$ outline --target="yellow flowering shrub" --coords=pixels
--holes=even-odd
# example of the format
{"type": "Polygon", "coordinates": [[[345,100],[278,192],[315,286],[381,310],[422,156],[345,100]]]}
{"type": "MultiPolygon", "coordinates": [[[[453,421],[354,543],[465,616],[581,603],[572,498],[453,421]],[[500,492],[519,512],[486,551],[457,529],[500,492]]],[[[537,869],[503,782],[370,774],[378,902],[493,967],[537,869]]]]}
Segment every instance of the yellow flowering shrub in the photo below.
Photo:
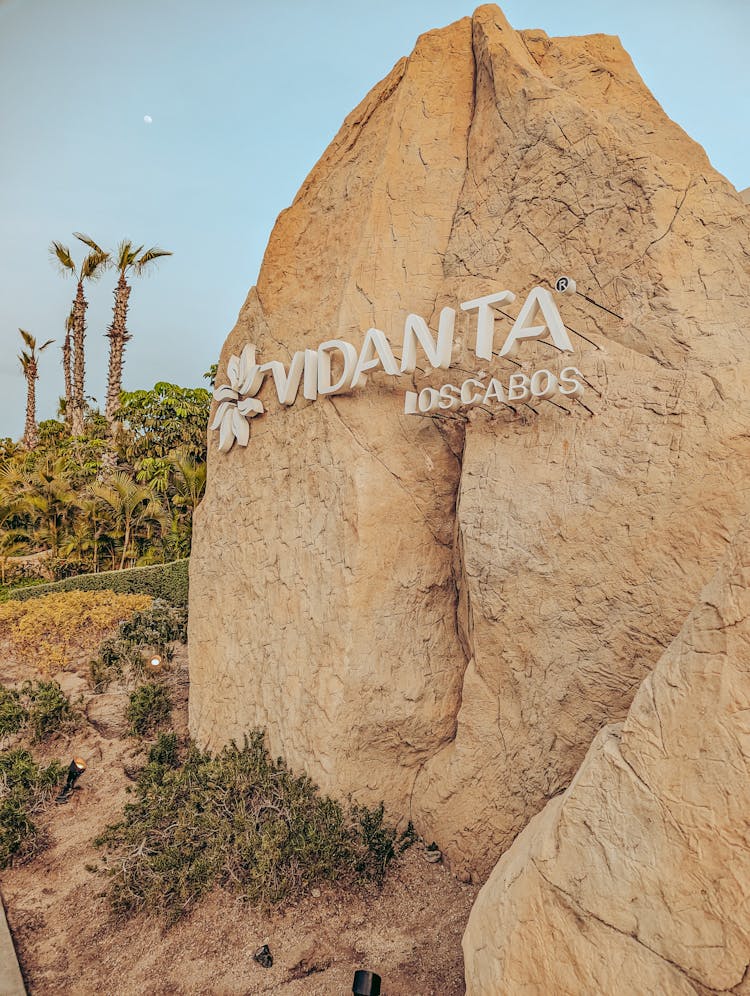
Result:
{"type": "Polygon", "coordinates": [[[149,595],[117,594],[107,591],[69,591],[57,593],[26,601],[10,601],[0,604],[0,643],[8,656],[18,659],[25,658],[29,664],[47,674],[51,674],[63,667],[73,658],[94,652],[105,635],[134,612],[149,608],[152,600],[149,595]]]}

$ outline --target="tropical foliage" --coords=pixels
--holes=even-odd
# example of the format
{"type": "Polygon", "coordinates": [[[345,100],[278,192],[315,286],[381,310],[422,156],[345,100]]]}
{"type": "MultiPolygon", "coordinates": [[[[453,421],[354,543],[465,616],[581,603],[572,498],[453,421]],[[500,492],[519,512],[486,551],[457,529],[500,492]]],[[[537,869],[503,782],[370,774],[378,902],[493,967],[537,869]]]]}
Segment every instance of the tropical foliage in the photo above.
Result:
{"type": "Polygon", "coordinates": [[[108,466],[104,456],[111,452],[106,421],[96,413],[86,413],[83,434],[76,438],[62,421],[48,420],[39,424],[34,449],[16,447],[7,439],[0,448],[0,562],[3,583],[10,568],[17,564],[19,580],[28,574],[28,557],[39,554],[49,558],[40,567],[50,580],[77,574],[166,562],[189,555],[193,514],[205,489],[205,434],[211,395],[206,389],[185,389],[162,382],[151,391],[123,392],[120,413],[122,420],[113,466],[108,466]]]}
{"type": "Polygon", "coordinates": [[[60,400],[58,418],[36,423],[36,391],[40,356],[53,341],[38,344],[33,334],[20,329],[23,345],[19,359],[28,390],[23,441],[0,439],[0,601],[5,596],[7,584],[49,581],[177,561],[189,556],[193,516],[206,484],[206,434],[212,395],[206,388],[185,388],[162,380],[150,390],[122,391],[125,346],[132,336],[127,324],[133,278],[151,271],[170,251],[124,240],[110,252],[88,235],[76,231],[75,238],[86,249],[82,259],[60,240],[51,242],[50,253],[61,274],[74,280],[75,293],[64,323],[62,354],[64,396],[60,400]],[[105,412],[97,411],[86,391],[86,319],[88,286],[108,271],[116,272],[112,320],[106,333],[110,344],[105,412]]]}

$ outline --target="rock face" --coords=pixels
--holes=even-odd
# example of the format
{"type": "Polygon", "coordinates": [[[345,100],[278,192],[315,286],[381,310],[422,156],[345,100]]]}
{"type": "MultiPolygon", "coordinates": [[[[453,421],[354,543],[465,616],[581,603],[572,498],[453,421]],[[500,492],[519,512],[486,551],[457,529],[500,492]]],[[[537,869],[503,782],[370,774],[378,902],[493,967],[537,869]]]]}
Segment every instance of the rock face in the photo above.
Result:
{"type": "MultiPolygon", "coordinates": [[[[259,393],[267,412],[252,421],[249,445],[220,454],[212,436],[207,493],[196,516],[190,572],[191,731],[200,741],[215,747],[256,725],[266,728],[272,748],[331,792],[371,803],[384,799],[391,813],[410,818],[463,874],[485,875],[533,815],[568,785],[598,729],[625,716],[637,688],[676,634],[748,507],[750,340],[750,215],[733,186],[713,170],[703,151],[660,109],[616,39],[602,36],[550,40],[542,31],[514,31],[494,5],[444,29],[428,33],[349,117],[273,230],[261,270],[221,354],[218,383],[225,381],[228,359],[251,341],[264,362],[337,337],[357,342],[371,325],[384,330],[397,348],[407,312],[422,314],[435,330],[440,309],[507,287],[520,296],[504,310],[513,317],[530,288],[568,272],[603,310],[577,294],[557,298],[575,349],[572,360],[589,382],[583,403],[471,412],[469,420],[404,416],[403,394],[382,371],[363,390],[280,408],[268,382],[259,393]]],[[[452,373],[415,371],[416,389],[478,374],[473,315],[458,311],[452,373]]],[[[558,362],[559,353],[542,341],[524,343],[515,361],[528,371],[558,362]]],[[[504,380],[518,367],[497,356],[483,367],[504,380]]],[[[499,315],[496,350],[511,325],[499,315]]]]}
{"type": "Polygon", "coordinates": [[[601,993],[614,996],[644,993],[748,992],[750,949],[750,571],[750,527],[746,523],[713,581],[709,584],[676,639],[638,691],[624,723],[601,729],[569,788],[535,817],[503,856],[476,900],[464,938],[467,993],[601,993]]]}

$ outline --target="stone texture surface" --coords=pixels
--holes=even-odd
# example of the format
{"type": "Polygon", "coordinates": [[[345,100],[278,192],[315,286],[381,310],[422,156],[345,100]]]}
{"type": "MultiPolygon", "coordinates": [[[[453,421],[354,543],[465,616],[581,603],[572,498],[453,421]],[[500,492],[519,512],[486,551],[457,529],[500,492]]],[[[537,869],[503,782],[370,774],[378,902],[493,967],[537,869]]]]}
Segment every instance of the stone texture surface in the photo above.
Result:
{"type": "Polygon", "coordinates": [[[569,788],[532,820],[499,862],[475,902],[464,938],[467,993],[600,993],[614,996],[637,993],[750,992],[750,680],[750,524],[744,523],[725,560],[670,647],[640,687],[624,722],[601,729],[569,788]]]}
{"type": "MultiPolygon", "coordinates": [[[[471,17],[426,35],[349,117],[273,230],[261,270],[221,354],[220,380],[230,354],[252,341],[265,361],[338,335],[355,342],[374,324],[399,347],[406,313],[415,311],[435,324],[440,308],[507,287],[520,295],[507,313],[515,316],[527,290],[568,271],[582,290],[621,319],[576,296],[558,299],[576,349],[573,360],[591,383],[584,404],[473,414],[468,422],[403,416],[403,384],[376,373],[363,391],[280,410],[268,383],[260,393],[268,413],[252,421],[250,445],[222,455],[210,444],[208,489],[196,517],[190,574],[191,731],[201,742],[216,746],[256,725],[266,728],[273,749],[329,790],[370,803],[384,799],[392,814],[409,816],[463,877],[485,875],[531,817],[568,785],[598,729],[624,716],[641,681],[675,636],[748,507],[750,340],[750,215],[733,186],[713,170],[704,153],[659,107],[614,37],[550,39],[541,31],[514,32],[496,6],[485,6],[471,17]]],[[[416,387],[454,381],[483,369],[472,353],[474,317],[459,312],[453,374],[415,373],[416,387]]],[[[517,359],[526,370],[559,363],[553,349],[541,342],[525,344],[517,359]]],[[[484,368],[507,380],[513,364],[497,358],[484,368]]],[[[511,323],[498,321],[497,349],[511,323]]]]}

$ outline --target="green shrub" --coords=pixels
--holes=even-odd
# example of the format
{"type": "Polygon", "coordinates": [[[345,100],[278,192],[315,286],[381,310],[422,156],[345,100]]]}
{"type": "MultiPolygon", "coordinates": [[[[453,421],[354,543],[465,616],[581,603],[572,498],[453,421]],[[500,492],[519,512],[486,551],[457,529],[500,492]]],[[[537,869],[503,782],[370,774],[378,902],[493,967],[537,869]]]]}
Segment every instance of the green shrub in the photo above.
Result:
{"type": "Polygon", "coordinates": [[[188,558],[165,564],[75,576],[58,582],[16,588],[9,592],[9,598],[23,600],[57,592],[76,590],[88,591],[97,590],[109,590],[121,594],[146,594],[177,606],[188,606],[188,558]]]}
{"type": "Polygon", "coordinates": [[[102,641],[97,657],[89,664],[89,680],[94,692],[104,691],[112,680],[122,677],[127,671],[131,677],[142,678],[146,662],[140,648],[149,648],[157,652],[168,662],[174,658],[174,641],[186,642],[187,636],[187,610],[183,607],[174,606],[161,599],[155,599],[150,608],[136,612],[128,619],[120,623],[117,633],[102,641]]]}
{"type": "Polygon", "coordinates": [[[145,736],[152,733],[168,720],[171,712],[172,704],[170,694],[166,686],[153,682],[147,682],[131,693],[126,712],[126,718],[129,724],[130,734],[137,736],[145,736]]]}
{"type": "Polygon", "coordinates": [[[178,763],[178,740],[176,732],[161,733],[156,743],[150,748],[148,758],[149,763],[164,767],[175,767],[178,763]]]}
{"type": "Polygon", "coordinates": [[[45,767],[39,766],[27,750],[20,748],[0,753],[0,868],[6,868],[15,857],[28,857],[41,847],[43,840],[32,817],[57,790],[65,774],[65,769],[56,761],[45,767]]]}
{"type": "Polygon", "coordinates": [[[0,738],[16,733],[22,728],[28,718],[28,712],[21,701],[20,694],[17,690],[0,685],[0,738]]]}
{"type": "Polygon", "coordinates": [[[40,681],[36,683],[27,682],[22,686],[21,693],[28,701],[28,721],[32,737],[35,742],[41,742],[64,727],[73,725],[76,715],[68,698],[56,681],[40,681]]]}
{"type": "Polygon", "coordinates": [[[413,830],[400,836],[384,823],[383,808],[347,807],[321,794],[309,777],[292,775],[280,758],[273,762],[265,746],[263,734],[256,731],[241,748],[232,743],[215,756],[190,745],[183,763],[174,768],[176,741],[160,738],[135,786],[136,801],[126,805],[122,822],[110,827],[96,843],[110,851],[109,894],[113,909],[123,916],[144,909],[175,920],[189,910],[201,896],[219,884],[266,908],[284,900],[299,898],[314,885],[329,882],[342,887],[381,882],[392,859],[413,841],[413,830]]]}
{"type": "Polygon", "coordinates": [[[134,646],[146,646],[158,650],[171,659],[174,652],[171,645],[176,642],[187,642],[187,608],[171,605],[163,599],[155,599],[149,609],[135,612],[131,618],[120,624],[118,634],[121,639],[134,646]]]}

